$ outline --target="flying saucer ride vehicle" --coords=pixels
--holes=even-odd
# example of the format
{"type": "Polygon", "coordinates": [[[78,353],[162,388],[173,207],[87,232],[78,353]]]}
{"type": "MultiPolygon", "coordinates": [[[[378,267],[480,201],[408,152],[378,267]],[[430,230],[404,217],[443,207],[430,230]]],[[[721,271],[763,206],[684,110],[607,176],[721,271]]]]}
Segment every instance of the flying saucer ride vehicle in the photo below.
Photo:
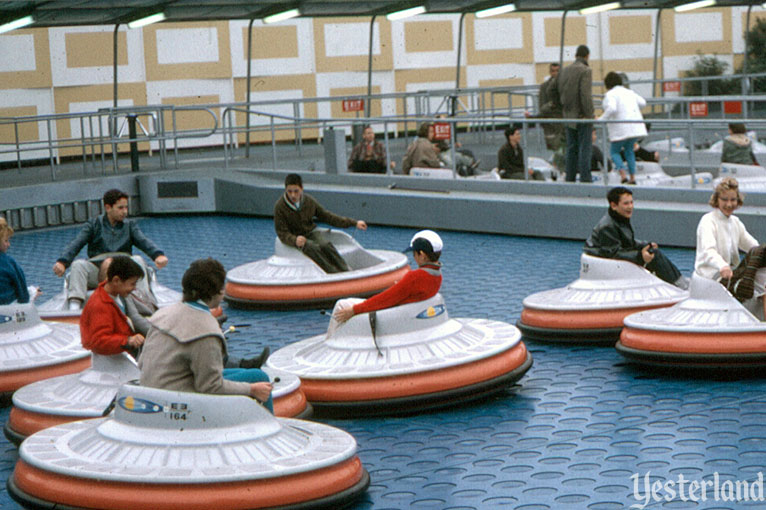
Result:
{"type": "Polygon", "coordinates": [[[546,342],[557,343],[592,344],[613,345],[619,337],[626,316],[639,311],[670,306],[687,297],[688,293],[656,277],[644,268],[625,260],[601,258],[582,253],[581,257],[580,277],[564,287],[536,293],[524,298],[521,319],[516,323],[525,338],[546,342]]]}
{"type": "Polygon", "coordinates": [[[275,417],[254,400],[243,396],[222,396],[177,392],[123,384],[116,397],[113,414],[108,417],[65,423],[35,433],[21,444],[17,464],[7,483],[9,494],[24,507],[39,509],[170,510],[211,510],[340,508],[358,498],[369,486],[369,476],[356,454],[357,444],[352,435],[331,426],[307,421],[275,417]]]}
{"type": "Polygon", "coordinates": [[[0,305],[0,400],[7,405],[13,392],[25,385],[47,378],[80,372],[90,366],[90,352],[82,348],[78,326],[60,323],[46,322],[41,320],[33,303],[0,305]]]}
{"type": "MultiPolygon", "coordinates": [[[[680,368],[701,369],[761,369],[766,366],[766,324],[732,296],[720,283],[694,274],[690,284],[690,296],[671,307],[641,312],[627,316],[624,322],[625,326],[615,349],[629,360],[643,365],[676,369],[680,368]]],[[[759,300],[751,304],[762,307],[763,303],[759,300]]]]}
{"type": "Polygon", "coordinates": [[[234,306],[262,308],[308,308],[325,306],[340,298],[354,296],[363,297],[372,295],[389,287],[403,276],[409,269],[406,256],[402,253],[385,250],[367,250],[346,233],[338,230],[329,230],[324,237],[332,243],[352,270],[340,273],[327,273],[308,257],[295,247],[285,245],[277,238],[275,242],[275,254],[267,259],[241,265],[228,271],[225,289],[225,299],[234,306]]]}
{"type": "Polygon", "coordinates": [[[411,414],[422,410],[450,406],[505,390],[522,377],[532,364],[532,357],[521,340],[518,328],[504,322],[484,319],[450,318],[441,294],[427,300],[357,315],[335,329],[332,321],[327,334],[315,336],[284,347],[273,353],[267,362],[267,366],[290,372],[300,377],[305,395],[317,413],[352,416],[411,414]]]}

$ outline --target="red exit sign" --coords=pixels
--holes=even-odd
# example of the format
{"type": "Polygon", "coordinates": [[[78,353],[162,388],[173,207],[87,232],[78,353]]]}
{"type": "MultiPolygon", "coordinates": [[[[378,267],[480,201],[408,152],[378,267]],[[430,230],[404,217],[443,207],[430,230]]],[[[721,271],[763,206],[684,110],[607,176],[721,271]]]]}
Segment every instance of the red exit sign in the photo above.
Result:
{"type": "Polygon", "coordinates": [[[442,122],[434,123],[434,140],[451,140],[451,124],[442,122]]]}
{"type": "Polygon", "coordinates": [[[364,99],[348,99],[342,101],[342,108],[343,112],[358,112],[364,110],[364,99]]]}
{"type": "Polygon", "coordinates": [[[663,91],[666,92],[680,92],[681,90],[681,82],[679,81],[666,81],[668,82],[663,82],[663,91]]]}
{"type": "Polygon", "coordinates": [[[689,102],[689,113],[691,117],[708,117],[708,104],[705,102],[689,102]]]}

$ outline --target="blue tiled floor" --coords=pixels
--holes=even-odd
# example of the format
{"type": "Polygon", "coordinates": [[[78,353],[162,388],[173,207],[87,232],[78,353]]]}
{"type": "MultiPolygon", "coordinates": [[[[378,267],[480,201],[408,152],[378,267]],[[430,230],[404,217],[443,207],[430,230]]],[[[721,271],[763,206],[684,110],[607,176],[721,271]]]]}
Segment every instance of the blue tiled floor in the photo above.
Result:
{"type": "MultiPolygon", "coordinates": [[[[328,421],[353,433],[359,444],[360,457],[372,476],[369,491],[353,509],[561,509],[620,510],[645,501],[634,498],[634,475],[640,476],[639,495],[644,496],[643,477],[649,472],[650,481],[713,481],[717,472],[721,489],[727,491],[726,480],[755,480],[766,468],[766,384],[760,379],[719,382],[650,374],[630,366],[611,348],[573,347],[528,343],[535,364],[513,389],[489,401],[406,418],[384,418],[328,421]]],[[[484,317],[515,323],[520,314],[522,298],[536,291],[561,286],[577,277],[581,244],[576,242],[445,232],[443,293],[452,317],[484,317]]],[[[273,250],[273,233],[271,220],[204,216],[141,219],[142,229],[165,249],[171,263],[159,276],[161,283],[180,290],[180,277],[191,260],[210,255],[220,259],[228,267],[269,256],[273,250]]],[[[252,353],[267,344],[274,348],[324,331],[328,318],[317,311],[273,312],[228,309],[230,323],[249,325],[230,337],[230,349],[237,355],[252,353]]],[[[75,228],[16,234],[10,252],[24,267],[29,282],[41,285],[49,295],[60,290],[60,282],[50,270],[62,245],[74,236],[75,228]]],[[[355,232],[355,237],[368,248],[403,249],[414,230],[374,227],[367,232],[355,232]]],[[[764,508],[765,502],[717,501],[709,488],[706,501],[650,500],[646,508],[684,508],[717,509],[764,508]]],[[[4,477],[9,476],[17,457],[14,447],[3,441],[0,469],[4,477]]],[[[693,251],[668,249],[669,255],[688,276],[693,262],[693,251]]],[[[0,501],[3,508],[17,508],[3,490],[0,501]]]]}

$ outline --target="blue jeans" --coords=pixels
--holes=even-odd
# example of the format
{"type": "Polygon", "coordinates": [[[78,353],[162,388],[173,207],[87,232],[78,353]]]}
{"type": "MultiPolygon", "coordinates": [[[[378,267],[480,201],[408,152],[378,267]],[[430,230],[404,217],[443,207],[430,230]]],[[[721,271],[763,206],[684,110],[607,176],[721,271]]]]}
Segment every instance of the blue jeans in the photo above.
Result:
{"type": "MultiPolygon", "coordinates": [[[[253,383],[258,382],[270,382],[268,375],[263,371],[259,369],[229,368],[225,368],[222,373],[224,379],[232,381],[253,383]]],[[[273,414],[273,401],[271,395],[263,405],[273,414]]]]}
{"type": "Polygon", "coordinates": [[[574,128],[566,127],[566,134],[567,147],[566,152],[566,181],[571,182],[575,182],[578,171],[580,175],[580,182],[588,183],[592,182],[591,172],[592,138],[593,126],[589,124],[579,124],[574,128]]]}
{"type": "Polygon", "coordinates": [[[634,149],[634,145],[638,138],[630,138],[620,141],[610,142],[610,155],[615,165],[615,169],[625,169],[625,161],[627,161],[627,168],[631,176],[634,176],[636,172],[636,162],[634,149]],[[625,160],[624,162],[620,151],[624,149],[625,156],[625,160]]]}

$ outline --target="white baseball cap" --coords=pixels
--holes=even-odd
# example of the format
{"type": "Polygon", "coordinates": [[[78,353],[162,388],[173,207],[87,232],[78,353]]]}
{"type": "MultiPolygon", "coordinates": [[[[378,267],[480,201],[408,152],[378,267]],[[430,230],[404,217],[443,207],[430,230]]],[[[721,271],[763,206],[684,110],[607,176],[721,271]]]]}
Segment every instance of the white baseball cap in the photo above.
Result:
{"type": "Polygon", "coordinates": [[[441,238],[438,234],[431,230],[423,230],[416,233],[411,240],[410,245],[405,251],[423,251],[429,253],[440,253],[443,248],[443,243],[441,238]]]}

